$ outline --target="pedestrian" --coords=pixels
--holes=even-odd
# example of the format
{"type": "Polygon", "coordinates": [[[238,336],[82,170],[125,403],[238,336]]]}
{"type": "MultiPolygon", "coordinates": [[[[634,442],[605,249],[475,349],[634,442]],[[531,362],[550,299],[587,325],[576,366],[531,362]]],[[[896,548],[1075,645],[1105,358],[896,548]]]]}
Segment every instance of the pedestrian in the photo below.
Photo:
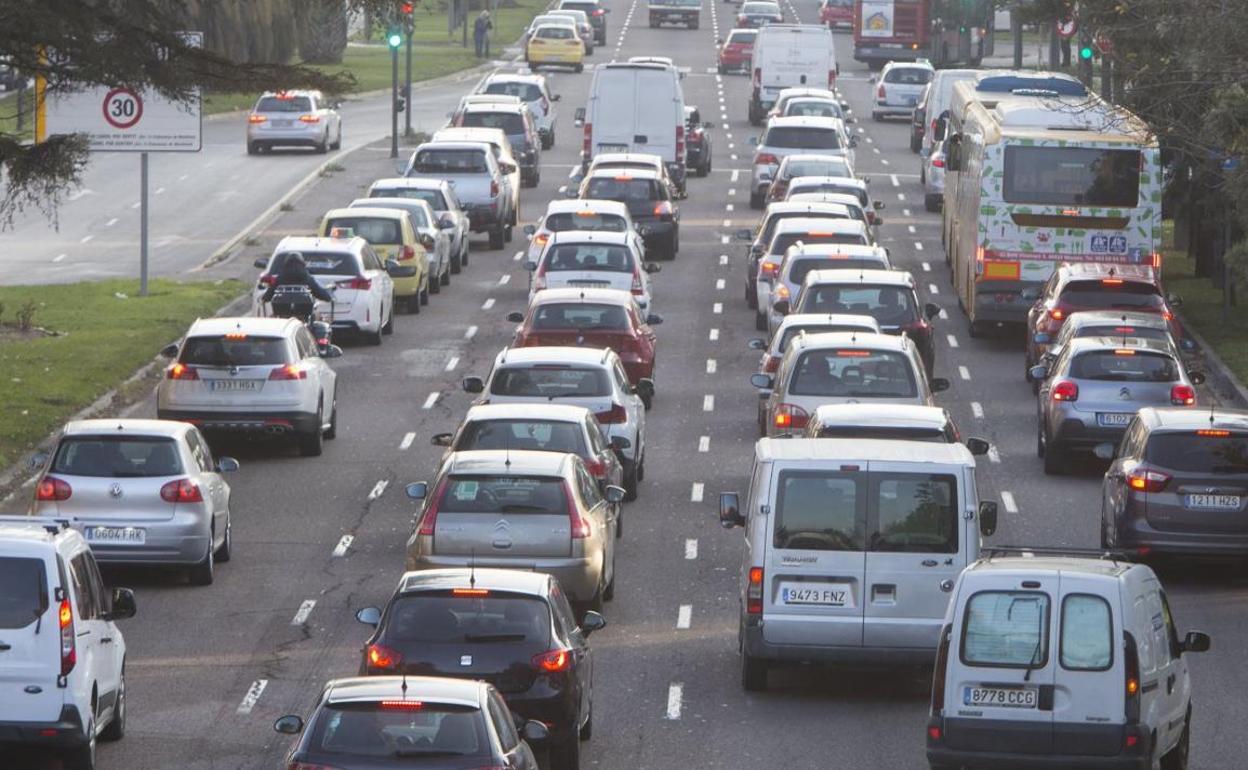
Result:
{"type": "Polygon", "coordinates": [[[474,22],[474,40],[476,56],[479,58],[488,57],[490,52],[489,47],[490,43],[489,38],[489,34],[493,27],[492,21],[488,9],[483,9],[474,22]]]}

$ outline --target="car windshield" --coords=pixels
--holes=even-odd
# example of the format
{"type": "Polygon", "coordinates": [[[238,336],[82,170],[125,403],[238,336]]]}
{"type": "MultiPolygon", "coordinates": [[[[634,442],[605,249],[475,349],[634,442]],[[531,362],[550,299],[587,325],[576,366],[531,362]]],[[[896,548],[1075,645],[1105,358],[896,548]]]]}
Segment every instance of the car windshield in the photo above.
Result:
{"type": "Polygon", "coordinates": [[[829,284],[812,286],[804,295],[797,312],[810,313],[843,313],[872,316],[882,326],[897,326],[915,321],[918,316],[913,292],[909,287],[887,285],[879,286],[860,284],[844,285],[829,284]]]}
{"type": "Polygon", "coordinates": [[[418,154],[414,167],[419,174],[444,174],[485,173],[489,171],[484,151],[475,149],[425,149],[418,154]]]}
{"type": "Polygon", "coordinates": [[[786,105],[785,116],[809,116],[843,118],[843,113],[839,105],[827,100],[795,100],[786,105]]]}
{"type": "Polygon", "coordinates": [[[856,425],[818,425],[809,433],[809,437],[826,438],[885,439],[928,442],[937,443],[954,443],[950,434],[939,428],[913,427],[896,427],[854,424],[856,425]]]}
{"type": "Polygon", "coordinates": [[[136,436],[67,436],[61,440],[51,466],[51,472],[66,475],[96,477],[161,477],[182,475],[183,469],[177,446],[173,438],[136,436]]]}
{"type": "Polygon", "coordinates": [[[45,562],[38,558],[0,556],[0,629],[14,629],[23,628],[37,621],[48,610],[49,602],[45,562]]]}
{"type": "Polygon", "coordinates": [[[575,271],[588,271],[632,273],[634,269],[634,262],[630,249],[626,246],[596,243],[557,244],[548,251],[544,263],[546,272],[575,271]]]}
{"type": "Polygon", "coordinates": [[[766,15],[781,15],[780,7],[776,3],[768,2],[745,2],[741,8],[741,13],[747,15],[751,14],[766,15]]]}
{"type": "Polygon", "coordinates": [[[282,269],[288,256],[293,253],[298,253],[304,259],[308,272],[313,275],[341,275],[352,276],[358,274],[357,263],[353,254],[340,252],[330,252],[302,251],[300,252],[282,252],[277,254],[272,261],[267,272],[272,275],[280,275],[282,269]]]}
{"type": "Polygon", "coordinates": [[[466,475],[449,477],[444,483],[443,493],[436,502],[439,511],[470,513],[555,515],[567,516],[568,506],[564,480],[560,477],[466,475]]]}
{"type": "Polygon", "coordinates": [[[545,649],[551,638],[551,618],[548,606],[541,598],[479,589],[470,591],[426,591],[396,598],[387,610],[382,639],[386,641],[427,644],[452,644],[502,642],[525,642],[545,649]]]}
{"type": "Polygon", "coordinates": [[[915,376],[908,357],[900,352],[854,348],[842,350],[816,350],[803,353],[793,368],[787,393],[797,396],[883,398],[915,398],[917,391],[915,376]]]}
{"type": "Polygon", "coordinates": [[[561,212],[548,215],[544,223],[544,227],[553,232],[560,232],[570,230],[576,230],[606,232],[625,232],[627,228],[627,222],[621,215],[605,214],[589,210],[583,210],[575,212],[561,212]]]}
{"type": "Polygon", "coordinates": [[[837,130],[816,128],[805,126],[775,126],[768,129],[760,144],[767,147],[780,148],[790,148],[820,150],[834,150],[843,148],[840,134],[837,130]]]}
{"type": "Polygon", "coordinates": [[[632,178],[624,175],[614,177],[606,176],[593,177],[590,181],[584,198],[612,200],[623,202],[642,202],[662,199],[658,180],[645,178],[632,178]]]}
{"type": "Polygon", "coordinates": [[[306,113],[312,111],[312,103],[310,98],[306,96],[265,96],[260,99],[255,108],[255,112],[262,113],[306,113]]]}
{"type": "Polygon", "coordinates": [[[534,330],[599,330],[628,331],[630,327],[626,309],[618,305],[579,303],[549,303],[538,306],[532,315],[531,325],[534,330]]]}
{"type": "Polygon", "coordinates": [[[782,255],[792,246],[800,241],[805,244],[836,244],[867,245],[868,241],[864,232],[856,233],[852,232],[838,233],[826,231],[818,232],[794,232],[777,234],[773,238],[768,253],[772,255],[782,255]]]}
{"type": "Polygon", "coordinates": [[[586,448],[583,432],[583,423],[546,420],[514,419],[500,420],[473,420],[466,424],[455,446],[454,451],[512,449],[569,453],[585,456],[586,448]]]}
{"type": "Polygon", "coordinates": [[[285,337],[262,337],[242,335],[198,336],[188,338],[183,346],[179,360],[183,364],[205,367],[274,366],[287,363],[288,349],[285,337]]]}
{"type": "Polygon", "coordinates": [[[526,127],[522,116],[513,112],[493,112],[471,111],[463,114],[460,126],[465,127],[499,128],[509,135],[520,135],[525,133],[526,127]]]}
{"type": "Polygon", "coordinates": [[[783,177],[789,179],[806,176],[813,177],[852,177],[852,171],[846,158],[839,157],[815,160],[794,160],[784,164],[783,177]]]}
{"type": "Polygon", "coordinates": [[[868,257],[838,256],[836,257],[806,258],[794,260],[789,271],[788,281],[800,286],[809,272],[819,269],[885,269],[880,259],[868,257]]]}
{"type": "Polygon", "coordinates": [[[489,94],[516,96],[527,102],[537,101],[543,97],[541,88],[537,84],[522,82],[491,82],[484,88],[484,93],[489,94]]]}
{"type": "Polygon", "coordinates": [[[904,85],[924,85],[930,82],[934,73],[931,69],[916,67],[895,67],[886,72],[883,79],[885,83],[904,85]]]}
{"type": "Polygon", "coordinates": [[[1155,432],[1148,439],[1145,455],[1146,462],[1177,472],[1200,474],[1248,474],[1248,433],[1211,429],[1176,432],[1155,432]]]}
{"type": "Polygon", "coordinates": [[[427,702],[413,696],[409,704],[397,699],[392,701],[328,704],[317,713],[306,744],[311,753],[336,757],[383,758],[410,757],[405,765],[424,755],[431,757],[466,757],[486,759],[491,757],[491,744],[483,713],[475,707],[427,702]]]}
{"type": "Polygon", "coordinates": [[[491,393],[495,395],[555,398],[566,397],[591,397],[604,396],[610,394],[610,386],[605,372],[598,369],[587,369],[553,365],[554,366],[512,367],[499,370],[491,384],[491,393]]]}
{"type": "Polygon", "coordinates": [[[1162,353],[1127,348],[1119,350],[1098,350],[1085,352],[1077,355],[1071,361],[1068,376],[1075,379],[1101,381],[1152,382],[1161,383],[1176,382],[1179,378],[1179,368],[1176,361],[1170,356],[1162,353]]]}
{"type": "Polygon", "coordinates": [[[1125,281],[1116,279],[1073,280],[1061,290],[1061,301],[1082,309],[1161,309],[1163,305],[1163,298],[1159,287],[1153,284],[1136,281],[1125,281]]]}
{"type": "Polygon", "coordinates": [[[1030,591],[983,591],[973,595],[967,603],[963,623],[961,658],[968,665],[1010,668],[1043,668],[1048,658],[1049,619],[1050,597],[1045,593],[1030,591]]]}
{"type": "Polygon", "coordinates": [[[449,209],[440,192],[432,189],[396,188],[379,188],[371,189],[369,197],[374,198],[382,197],[391,198],[405,198],[425,201],[434,211],[444,211],[449,209]]]}
{"type": "Polygon", "coordinates": [[[363,238],[372,244],[393,245],[402,243],[402,229],[398,220],[391,218],[386,218],[362,216],[344,216],[327,219],[324,229],[325,234],[331,233],[336,228],[351,230],[355,235],[363,238]]]}

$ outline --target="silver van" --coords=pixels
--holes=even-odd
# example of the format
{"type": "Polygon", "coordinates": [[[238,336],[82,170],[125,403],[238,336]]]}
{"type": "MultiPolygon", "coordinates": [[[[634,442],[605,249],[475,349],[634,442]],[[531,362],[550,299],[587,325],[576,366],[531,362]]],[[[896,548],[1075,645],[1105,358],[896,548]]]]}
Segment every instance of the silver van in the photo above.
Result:
{"type": "Polygon", "coordinates": [[[933,661],[950,596],[960,572],[979,557],[980,538],[996,531],[997,503],[979,501],[975,480],[975,460],[964,445],[889,440],[790,438],[757,441],[750,485],[743,506],[736,491],[720,494],[719,515],[721,526],[746,528],[746,548],[740,579],[739,641],[743,687],[753,691],[766,689],[769,665],[782,661],[885,664],[925,664],[933,661]]]}

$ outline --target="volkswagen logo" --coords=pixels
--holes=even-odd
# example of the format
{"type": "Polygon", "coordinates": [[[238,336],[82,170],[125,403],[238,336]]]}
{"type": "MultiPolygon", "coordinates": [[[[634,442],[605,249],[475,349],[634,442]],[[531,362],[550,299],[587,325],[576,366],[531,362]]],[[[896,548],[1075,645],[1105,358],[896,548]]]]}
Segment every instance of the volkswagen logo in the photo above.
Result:
{"type": "Polygon", "coordinates": [[[109,493],[112,498],[121,498],[124,492],[122,487],[118,482],[113,482],[109,487],[109,493]]]}
{"type": "Polygon", "coordinates": [[[1121,400],[1131,400],[1131,395],[1130,390],[1126,387],[1122,387],[1119,392],[1119,396],[1121,400]]]}

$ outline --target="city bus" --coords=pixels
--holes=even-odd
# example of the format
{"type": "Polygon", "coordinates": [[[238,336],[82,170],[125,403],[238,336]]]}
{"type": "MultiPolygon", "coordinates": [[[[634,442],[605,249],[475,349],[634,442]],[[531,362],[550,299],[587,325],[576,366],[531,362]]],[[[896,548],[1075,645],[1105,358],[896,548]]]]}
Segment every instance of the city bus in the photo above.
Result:
{"type": "Polygon", "coordinates": [[[968,65],[977,68],[983,58],[993,53],[994,0],[855,0],[853,26],[854,60],[865,62],[873,69],[879,69],[888,61],[910,61],[927,58],[935,67],[968,65]]]}
{"type": "Polygon", "coordinates": [[[955,190],[946,189],[944,201],[949,221],[946,244],[955,292],[971,323],[971,336],[978,336],[990,325],[1025,322],[1028,309],[1059,262],[1142,264],[1158,269],[1161,228],[1161,172],[1158,142],[1145,123],[1124,109],[1105,103],[1093,95],[1075,96],[1020,88],[990,101],[974,99],[975,82],[955,84],[955,104],[963,105],[959,126],[950,125],[946,142],[946,166],[957,175],[955,190]]]}

